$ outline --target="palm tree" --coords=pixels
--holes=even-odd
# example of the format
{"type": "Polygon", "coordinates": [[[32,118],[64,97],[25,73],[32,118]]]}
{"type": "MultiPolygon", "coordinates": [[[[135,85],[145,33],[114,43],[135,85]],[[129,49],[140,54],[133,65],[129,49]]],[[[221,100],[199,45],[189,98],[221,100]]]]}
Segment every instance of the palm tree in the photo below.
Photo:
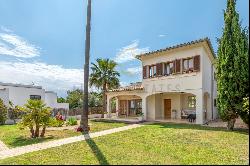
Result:
{"type": "Polygon", "coordinates": [[[97,64],[92,63],[92,67],[91,68],[92,72],[90,76],[90,84],[91,86],[95,86],[100,89],[102,90],[103,104],[103,108],[102,117],[104,117],[104,112],[106,112],[106,96],[105,94],[107,90],[111,88],[115,88],[119,86],[119,79],[118,77],[120,76],[119,72],[116,71],[115,68],[117,65],[117,63],[112,60],[106,59],[97,59],[97,64]]]}
{"type": "Polygon", "coordinates": [[[85,48],[85,57],[84,74],[84,86],[83,107],[83,111],[81,116],[81,120],[80,129],[81,127],[84,133],[88,133],[89,132],[88,121],[88,91],[89,73],[89,68],[90,50],[90,40],[91,22],[91,0],[88,0],[87,15],[86,35],[85,48]]]}

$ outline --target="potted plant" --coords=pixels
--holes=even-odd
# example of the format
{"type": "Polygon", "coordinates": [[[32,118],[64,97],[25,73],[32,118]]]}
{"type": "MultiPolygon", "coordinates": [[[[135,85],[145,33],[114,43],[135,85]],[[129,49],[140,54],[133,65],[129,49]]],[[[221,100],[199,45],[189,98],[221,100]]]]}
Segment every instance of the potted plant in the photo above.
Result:
{"type": "Polygon", "coordinates": [[[141,112],[137,114],[138,116],[138,120],[141,121],[143,120],[144,114],[145,113],[141,112]]]}

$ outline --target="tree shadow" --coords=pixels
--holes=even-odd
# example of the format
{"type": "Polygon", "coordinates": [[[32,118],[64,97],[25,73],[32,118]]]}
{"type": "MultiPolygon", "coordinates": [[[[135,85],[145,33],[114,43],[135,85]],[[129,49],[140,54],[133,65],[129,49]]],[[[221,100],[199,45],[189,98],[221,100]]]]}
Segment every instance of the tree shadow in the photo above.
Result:
{"type": "Polygon", "coordinates": [[[17,137],[13,139],[13,140],[9,145],[13,147],[17,147],[29,145],[39,143],[45,142],[45,141],[54,139],[54,136],[50,136],[52,135],[48,136],[44,138],[33,138],[22,136],[17,137]]]}
{"type": "Polygon", "coordinates": [[[149,124],[150,125],[154,125],[161,126],[161,128],[165,128],[180,129],[191,129],[198,130],[215,131],[232,132],[236,133],[241,134],[249,135],[249,129],[237,128],[236,128],[232,131],[225,129],[227,128],[219,127],[215,127],[203,126],[195,124],[182,124],[168,122],[168,123],[155,122],[157,123],[149,124]]]}
{"type": "Polygon", "coordinates": [[[106,158],[101,151],[94,141],[89,135],[90,134],[84,134],[85,140],[88,145],[91,149],[93,153],[98,161],[100,165],[109,165],[109,164],[106,158]]]}

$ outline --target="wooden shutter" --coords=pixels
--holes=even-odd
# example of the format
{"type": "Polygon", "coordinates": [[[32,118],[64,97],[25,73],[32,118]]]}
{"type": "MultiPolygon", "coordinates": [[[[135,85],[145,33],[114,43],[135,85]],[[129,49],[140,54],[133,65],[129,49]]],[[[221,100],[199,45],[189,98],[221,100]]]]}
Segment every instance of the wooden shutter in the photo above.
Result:
{"type": "Polygon", "coordinates": [[[162,63],[158,63],[156,64],[157,72],[157,76],[162,76],[162,63]]]}
{"type": "Polygon", "coordinates": [[[181,71],[181,60],[179,59],[177,59],[175,63],[175,69],[176,73],[180,73],[181,71]]]}
{"type": "Polygon", "coordinates": [[[173,61],[173,74],[177,73],[176,72],[176,61],[173,61]]]}
{"type": "Polygon", "coordinates": [[[147,78],[147,66],[143,66],[143,77],[144,79],[147,78]]]}
{"type": "Polygon", "coordinates": [[[198,55],[194,57],[194,71],[200,71],[200,55],[198,55]]]}

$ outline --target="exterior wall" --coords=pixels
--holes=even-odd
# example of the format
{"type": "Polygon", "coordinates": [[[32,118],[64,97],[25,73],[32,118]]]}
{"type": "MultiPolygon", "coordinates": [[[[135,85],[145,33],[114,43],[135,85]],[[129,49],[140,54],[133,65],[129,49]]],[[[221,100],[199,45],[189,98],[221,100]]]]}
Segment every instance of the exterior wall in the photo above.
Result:
{"type": "Polygon", "coordinates": [[[0,89],[6,88],[9,89],[9,101],[10,101],[15,105],[23,106],[26,103],[29,98],[30,100],[30,95],[40,95],[42,100],[45,100],[45,91],[44,89],[34,88],[18,87],[8,86],[4,86],[0,85],[0,89]]]}
{"type": "Polygon", "coordinates": [[[148,97],[147,98],[147,115],[146,119],[152,121],[150,120],[155,120],[155,114],[156,106],[155,99],[155,95],[153,95],[148,97]]]}
{"type": "Polygon", "coordinates": [[[45,102],[47,106],[54,108],[57,103],[57,94],[53,92],[45,92],[45,102]]]}
{"type": "MultiPolygon", "coordinates": [[[[151,94],[165,92],[179,92],[184,91],[188,89],[189,90],[201,89],[202,87],[202,72],[192,72],[194,73],[180,74],[169,76],[165,76],[153,78],[143,79],[142,84],[146,91],[151,94]]],[[[202,55],[203,51],[202,47],[195,47],[191,49],[183,49],[178,51],[166,53],[162,53],[157,55],[142,58],[142,66],[165,62],[170,61],[177,59],[191,57],[196,55],[200,55],[202,59],[202,55]]],[[[202,60],[201,62],[201,67],[200,67],[202,70],[202,60]]]]}
{"type": "Polygon", "coordinates": [[[5,105],[8,105],[9,103],[9,89],[6,88],[2,89],[0,87],[0,97],[3,101],[5,105]]]}
{"type": "Polygon", "coordinates": [[[10,100],[14,105],[22,106],[28,102],[26,101],[30,99],[30,95],[37,95],[41,96],[41,100],[43,100],[46,104],[48,106],[52,108],[58,108],[69,109],[69,104],[67,103],[57,103],[57,94],[53,92],[45,92],[45,90],[40,87],[22,86],[13,84],[13,85],[4,84],[0,84],[0,98],[4,100],[4,101],[7,106],[10,100]]]}
{"type": "Polygon", "coordinates": [[[216,86],[216,82],[214,78],[215,68],[213,62],[214,64],[214,62],[210,60],[208,54],[205,49],[203,49],[202,64],[203,62],[202,69],[203,75],[202,80],[203,86],[202,84],[204,96],[204,110],[208,111],[207,112],[207,121],[212,120],[217,118],[217,110],[215,106],[214,108],[214,99],[216,99],[217,93],[216,86]]]}

